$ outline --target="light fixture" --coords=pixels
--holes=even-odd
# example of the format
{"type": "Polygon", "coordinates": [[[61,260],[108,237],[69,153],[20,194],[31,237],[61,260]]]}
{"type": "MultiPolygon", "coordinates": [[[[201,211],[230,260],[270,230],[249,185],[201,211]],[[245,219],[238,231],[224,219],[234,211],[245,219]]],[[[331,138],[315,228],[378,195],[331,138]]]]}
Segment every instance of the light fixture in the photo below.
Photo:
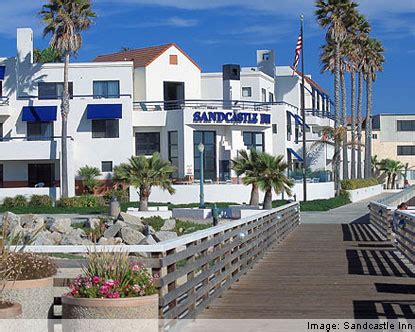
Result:
{"type": "Polygon", "coordinates": [[[205,148],[204,144],[202,143],[201,142],[198,146],[198,151],[201,153],[203,153],[205,148]]]}

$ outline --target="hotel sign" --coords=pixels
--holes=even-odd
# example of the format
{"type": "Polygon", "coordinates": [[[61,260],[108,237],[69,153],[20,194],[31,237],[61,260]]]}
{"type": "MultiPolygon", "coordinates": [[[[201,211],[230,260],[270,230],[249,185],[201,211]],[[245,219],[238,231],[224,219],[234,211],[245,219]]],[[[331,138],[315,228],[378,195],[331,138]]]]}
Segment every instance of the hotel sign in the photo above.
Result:
{"type": "Polygon", "coordinates": [[[258,113],[236,112],[202,112],[198,111],[193,114],[193,123],[205,123],[220,124],[224,123],[231,124],[255,124],[253,125],[262,124],[271,124],[271,115],[264,113],[258,113]]]}

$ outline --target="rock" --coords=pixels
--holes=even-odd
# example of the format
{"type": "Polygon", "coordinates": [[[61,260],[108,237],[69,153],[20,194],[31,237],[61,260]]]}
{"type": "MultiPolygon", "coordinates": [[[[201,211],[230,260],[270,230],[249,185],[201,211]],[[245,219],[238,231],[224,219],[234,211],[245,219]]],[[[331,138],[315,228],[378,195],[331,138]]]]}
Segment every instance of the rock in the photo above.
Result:
{"type": "Polygon", "coordinates": [[[101,224],[101,219],[97,218],[89,218],[86,223],[86,227],[89,227],[90,229],[94,229],[98,228],[101,224]]]}
{"type": "Polygon", "coordinates": [[[7,225],[7,231],[10,232],[17,226],[21,226],[20,217],[17,215],[11,212],[6,212],[3,216],[2,222],[2,226],[3,226],[3,224],[7,225]]]}
{"type": "Polygon", "coordinates": [[[82,238],[86,238],[87,236],[84,230],[79,228],[75,229],[72,229],[70,233],[68,234],[75,236],[81,237],[82,238]]]}
{"type": "Polygon", "coordinates": [[[154,235],[156,239],[159,243],[160,242],[172,239],[177,237],[178,236],[176,232],[166,231],[159,231],[154,234],[154,235]]]}
{"type": "Polygon", "coordinates": [[[41,216],[31,215],[24,215],[26,216],[21,216],[21,223],[24,228],[28,230],[38,231],[40,228],[44,227],[45,223],[45,219],[41,216]]]}
{"type": "Polygon", "coordinates": [[[126,244],[133,245],[139,244],[145,237],[142,233],[137,230],[127,226],[128,227],[123,227],[121,230],[121,237],[122,239],[126,244]]]}
{"type": "Polygon", "coordinates": [[[35,239],[31,245],[43,246],[46,245],[55,245],[56,243],[50,238],[51,234],[51,233],[47,231],[43,231],[38,233],[35,239]]]}
{"type": "Polygon", "coordinates": [[[100,245],[121,245],[123,243],[122,239],[118,237],[114,238],[106,239],[108,238],[102,237],[101,237],[98,242],[97,244],[100,245]]]}
{"type": "Polygon", "coordinates": [[[176,225],[176,221],[173,219],[167,219],[169,220],[165,220],[164,225],[161,227],[161,231],[173,231],[175,229],[176,225]]]}
{"type": "Polygon", "coordinates": [[[133,224],[137,223],[142,224],[141,219],[140,217],[134,216],[130,214],[123,212],[121,212],[119,217],[122,221],[133,224]]]}
{"type": "Polygon", "coordinates": [[[71,226],[71,219],[69,218],[64,218],[56,219],[52,217],[48,217],[46,223],[46,227],[49,231],[54,232],[58,232],[63,234],[67,234],[71,232],[73,229],[71,226]]]}
{"type": "Polygon", "coordinates": [[[111,226],[107,229],[105,231],[103,235],[106,238],[111,238],[116,237],[116,236],[121,230],[122,226],[120,223],[116,222],[115,224],[111,226]]]}
{"type": "Polygon", "coordinates": [[[62,234],[58,232],[48,233],[48,238],[54,243],[52,244],[59,245],[61,242],[62,238],[62,234]]]}
{"type": "Polygon", "coordinates": [[[143,245],[153,245],[157,244],[157,242],[152,235],[150,235],[146,237],[138,244],[143,245]]]}

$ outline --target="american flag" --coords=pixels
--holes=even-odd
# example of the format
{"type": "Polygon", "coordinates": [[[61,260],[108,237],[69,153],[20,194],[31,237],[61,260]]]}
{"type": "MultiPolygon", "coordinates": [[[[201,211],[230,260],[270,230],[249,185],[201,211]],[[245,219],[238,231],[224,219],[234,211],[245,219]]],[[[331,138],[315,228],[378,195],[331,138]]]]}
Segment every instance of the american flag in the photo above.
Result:
{"type": "Polygon", "coordinates": [[[297,67],[299,63],[300,56],[302,49],[302,36],[301,32],[300,32],[297,43],[295,51],[295,56],[293,66],[293,76],[297,68],[297,67]]]}

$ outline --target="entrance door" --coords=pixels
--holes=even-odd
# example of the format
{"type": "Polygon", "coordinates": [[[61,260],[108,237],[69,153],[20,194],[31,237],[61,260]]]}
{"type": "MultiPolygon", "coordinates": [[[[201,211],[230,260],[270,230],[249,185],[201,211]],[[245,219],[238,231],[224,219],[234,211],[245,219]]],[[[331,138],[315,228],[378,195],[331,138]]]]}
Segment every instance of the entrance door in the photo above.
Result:
{"type": "Polygon", "coordinates": [[[39,184],[42,183],[44,184],[44,187],[51,187],[53,186],[55,170],[55,165],[53,164],[29,164],[28,167],[28,177],[29,187],[34,187],[39,184]]]}
{"type": "Polygon", "coordinates": [[[209,180],[216,181],[217,177],[216,172],[216,135],[215,131],[194,131],[194,175],[195,179],[200,179],[200,171],[201,167],[200,158],[200,153],[198,149],[198,144],[203,143],[204,145],[204,176],[205,180],[209,180]]]}
{"type": "Polygon", "coordinates": [[[228,160],[221,160],[219,166],[219,175],[220,181],[226,181],[230,180],[230,161],[228,160]]]}
{"type": "Polygon", "coordinates": [[[164,104],[165,110],[167,110],[180,109],[183,102],[185,98],[184,82],[164,82],[164,104]]]}

